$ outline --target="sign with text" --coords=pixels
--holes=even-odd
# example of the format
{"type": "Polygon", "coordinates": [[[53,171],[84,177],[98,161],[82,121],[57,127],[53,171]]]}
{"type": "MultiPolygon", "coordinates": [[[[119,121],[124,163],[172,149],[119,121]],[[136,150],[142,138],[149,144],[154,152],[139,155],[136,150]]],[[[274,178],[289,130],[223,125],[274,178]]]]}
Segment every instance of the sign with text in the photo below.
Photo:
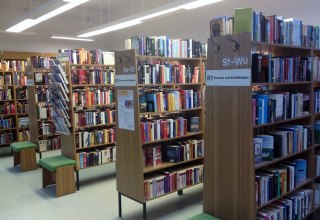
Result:
{"type": "Polygon", "coordinates": [[[115,85],[116,87],[131,86],[136,86],[137,82],[136,79],[136,75],[134,74],[126,74],[124,75],[116,75],[115,78],[115,85]]]}
{"type": "Polygon", "coordinates": [[[226,69],[224,70],[207,70],[206,73],[206,86],[250,86],[251,82],[251,69],[226,69]]]}

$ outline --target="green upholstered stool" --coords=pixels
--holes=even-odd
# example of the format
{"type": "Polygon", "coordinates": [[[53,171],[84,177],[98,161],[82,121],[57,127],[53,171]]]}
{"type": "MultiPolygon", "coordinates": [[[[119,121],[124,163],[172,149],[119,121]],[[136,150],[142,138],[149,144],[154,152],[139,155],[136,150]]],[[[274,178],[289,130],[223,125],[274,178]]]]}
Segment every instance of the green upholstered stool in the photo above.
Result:
{"type": "Polygon", "coordinates": [[[75,169],[76,161],[69,158],[61,155],[40,159],[38,164],[42,166],[42,175],[43,173],[42,179],[43,187],[47,187],[49,185],[56,184],[56,197],[58,197],[69,194],[74,193],[76,190],[75,178],[74,173],[75,169]]]}
{"type": "Polygon", "coordinates": [[[187,219],[189,220],[222,220],[218,218],[206,213],[201,213],[199,214],[198,214],[190,218],[187,219]]]}
{"type": "Polygon", "coordinates": [[[36,155],[36,149],[38,148],[37,144],[34,143],[29,141],[25,141],[23,142],[15,142],[10,144],[10,147],[13,152],[14,166],[16,166],[20,164],[21,171],[37,170],[36,155]]]}

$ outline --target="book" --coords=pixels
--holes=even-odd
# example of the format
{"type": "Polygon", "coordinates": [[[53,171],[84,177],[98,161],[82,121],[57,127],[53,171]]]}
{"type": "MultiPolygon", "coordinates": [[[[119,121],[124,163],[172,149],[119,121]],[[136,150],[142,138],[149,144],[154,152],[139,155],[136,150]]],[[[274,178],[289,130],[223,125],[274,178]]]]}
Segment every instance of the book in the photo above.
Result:
{"type": "Polygon", "coordinates": [[[262,145],[263,139],[261,138],[255,137],[254,140],[254,151],[255,163],[261,162],[262,160],[262,145]]]}
{"type": "Polygon", "coordinates": [[[234,34],[244,33],[247,32],[251,33],[252,31],[252,8],[237,8],[235,9],[234,24],[234,34]]]}
{"type": "Polygon", "coordinates": [[[190,117],[189,120],[189,132],[198,132],[200,130],[200,126],[199,124],[200,122],[199,117],[195,116],[196,117],[190,117]]]}
{"type": "Polygon", "coordinates": [[[227,32],[226,28],[227,17],[225,16],[219,16],[221,17],[212,18],[214,19],[210,20],[210,37],[224,36],[227,32]]]}
{"type": "Polygon", "coordinates": [[[150,147],[147,147],[146,150],[146,162],[147,166],[156,166],[161,164],[162,162],[162,150],[161,146],[154,146],[150,147]]]}

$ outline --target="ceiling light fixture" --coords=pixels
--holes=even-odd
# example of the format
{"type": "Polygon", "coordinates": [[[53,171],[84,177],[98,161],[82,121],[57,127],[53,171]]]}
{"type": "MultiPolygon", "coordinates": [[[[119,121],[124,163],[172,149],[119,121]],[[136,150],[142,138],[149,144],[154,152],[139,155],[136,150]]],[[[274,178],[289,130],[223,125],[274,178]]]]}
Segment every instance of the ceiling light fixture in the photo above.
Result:
{"type": "Polygon", "coordinates": [[[7,29],[5,30],[8,32],[19,32],[23,31],[44,21],[58,15],[86,2],[90,0],[51,0],[49,1],[38,8],[37,8],[28,14],[27,14],[25,19],[18,23],[7,29]]]}
{"type": "Polygon", "coordinates": [[[174,2],[155,8],[124,18],[114,21],[86,30],[82,31],[77,34],[77,37],[89,37],[110,32],[143,23],[145,21],[156,17],[171,13],[176,12],[180,10],[188,10],[197,8],[203,6],[219,2],[224,0],[179,0],[174,2]]]}
{"type": "Polygon", "coordinates": [[[53,35],[49,38],[56,39],[69,40],[82,41],[86,41],[90,42],[94,41],[94,39],[84,38],[79,38],[71,36],[63,35],[53,35]]]}

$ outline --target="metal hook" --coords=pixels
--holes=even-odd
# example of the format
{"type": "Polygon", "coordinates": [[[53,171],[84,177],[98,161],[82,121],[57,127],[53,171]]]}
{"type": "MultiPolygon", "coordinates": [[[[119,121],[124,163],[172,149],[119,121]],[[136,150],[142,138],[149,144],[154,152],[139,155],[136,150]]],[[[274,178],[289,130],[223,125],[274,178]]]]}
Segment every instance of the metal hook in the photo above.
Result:
{"type": "Polygon", "coordinates": [[[235,49],[232,51],[236,51],[240,49],[240,45],[237,41],[232,39],[230,34],[227,34],[226,37],[229,41],[231,41],[235,43],[235,49]]]}
{"type": "Polygon", "coordinates": [[[219,45],[215,43],[214,44],[213,38],[210,38],[211,42],[211,44],[215,47],[214,52],[217,53],[220,51],[220,45],[219,45]]]}

